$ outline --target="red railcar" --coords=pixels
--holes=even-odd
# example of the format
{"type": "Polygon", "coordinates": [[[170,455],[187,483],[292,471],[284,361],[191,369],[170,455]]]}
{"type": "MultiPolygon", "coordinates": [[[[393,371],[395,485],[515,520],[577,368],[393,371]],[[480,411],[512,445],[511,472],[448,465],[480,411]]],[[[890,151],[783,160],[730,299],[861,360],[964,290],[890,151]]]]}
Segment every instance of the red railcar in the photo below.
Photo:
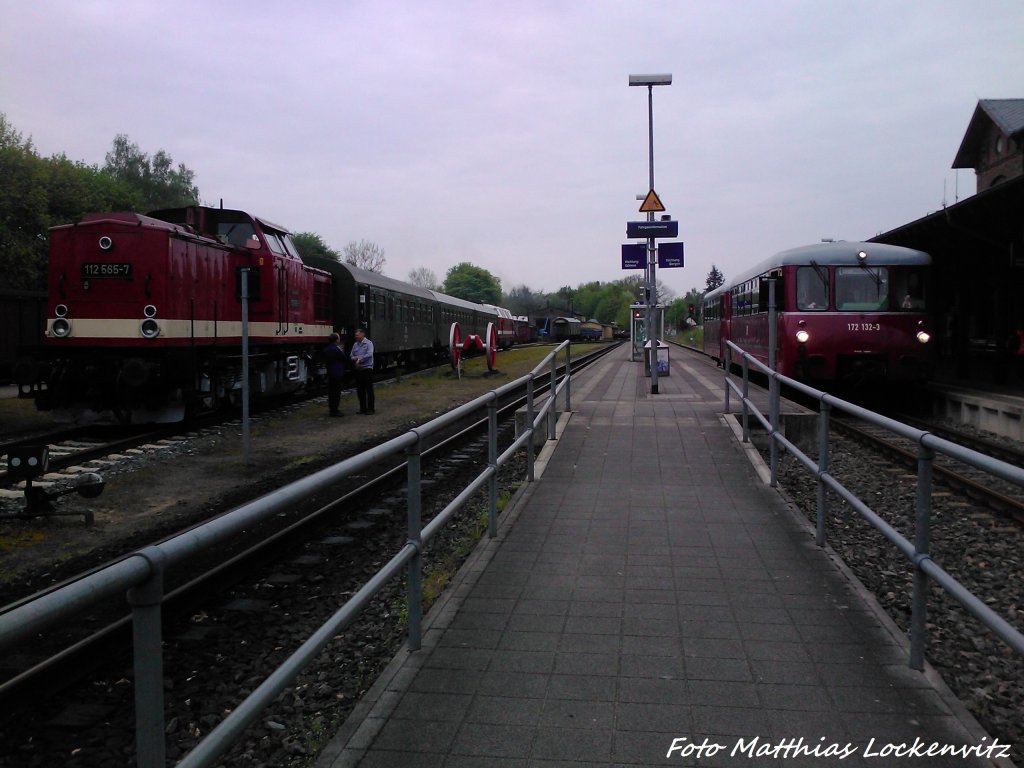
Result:
{"type": "Polygon", "coordinates": [[[927,287],[931,258],[921,251],[873,243],[839,242],[814,245],[782,252],[706,295],[703,304],[704,350],[721,361],[724,357],[726,339],[768,363],[768,281],[776,280],[777,332],[777,370],[788,376],[806,381],[836,382],[886,381],[895,382],[920,381],[930,373],[932,362],[930,321],[927,312],[927,287]]]}
{"type": "Polygon", "coordinates": [[[251,384],[254,393],[275,393],[298,389],[314,376],[313,356],[331,330],[330,275],[303,265],[287,230],[240,211],[194,207],[142,215],[131,213],[89,214],[78,224],[55,227],[50,233],[48,318],[44,343],[20,373],[20,387],[34,390],[39,407],[113,413],[119,421],[167,421],[180,419],[189,406],[210,406],[239,398],[242,374],[240,350],[242,327],[240,292],[243,268],[248,268],[250,358],[251,384]]]}

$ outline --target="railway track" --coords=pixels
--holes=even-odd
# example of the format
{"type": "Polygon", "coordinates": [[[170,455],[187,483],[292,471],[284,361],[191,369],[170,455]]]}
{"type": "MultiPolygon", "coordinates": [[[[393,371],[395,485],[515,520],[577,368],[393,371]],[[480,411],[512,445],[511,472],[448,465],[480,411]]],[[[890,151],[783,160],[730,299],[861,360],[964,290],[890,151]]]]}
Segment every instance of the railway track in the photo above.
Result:
{"type": "MultiPolygon", "coordinates": [[[[933,475],[952,488],[964,494],[974,502],[981,504],[1001,515],[1008,516],[1024,526],[1024,489],[942,455],[937,455],[933,463],[933,475]]],[[[873,425],[853,421],[835,413],[830,423],[835,428],[866,444],[892,455],[911,468],[917,466],[917,444],[873,425]]],[[[924,420],[897,415],[898,420],[964,446],[1018,466],[1024,465],[1024,454],[1017,449],[924,420]]]]}
{"type": "MultiPolygon", "coordinates": [[[[276,618],[267,618],[267,624],[276,624],[281,615],[300,617],[303,632],[316,625],[311,617],[307,622],[313,593],[322,597],[323,606],[337,605],[345,591],[353,591],[379,564],[380,557],[404,543],[404,464],[395,463],[368,477],[352,478],[351,487],[333,490],[329,499],[319,499],[268,529],[253,531],[252,537],[231,552],[221,552],[192,573],[172,574],[164,609],[169,658],[177,652],[196,654],[196,642],[204,645],[227,624],[250,620],[270,609],[276,618]]],[[[91,616],[73,631],[63,634],[54,648],[22,649],[16,662],[21,671],[0,683],[0,699],[8,709],[15,702],[23,708],[30,697],[55,695],[92,666],[91,661],[118,657],[126,646],[129,624],[122,607],[106,616],[91,616]]],[[[469,424],[433,445],[424,455],[424,523],[429,519],[428,510],[440,511],[448,501],[447,478],[477,471],[472,468],[486,460],[479,433],[486,419],[469,424]]],[[[517,397],[502,405],[501,444],[510,443],[514,412],[522,403],[517,397]]],[[[53,719],[42,715],[29,719],[40,732],[53,729],[53,719]]],[[[2,609],[9,610],[44,594],[37,593],[2,609]]],[[[187,691],[189,680],[183,680],[180,687],[187,691]]],[[[131,710],[130,700],[118,705],[131,710]]],[[[574,361],[574,367],[594,361],[574,361]]],[[[287,631],[279,626],[270,633],[287,631]]]]}
{"type": "MultiPolygon", "coordinates": [[[[5,469],[0,472],[0,497],[21,498],[21,493],[11,493],[15,486],[23,488],[23,481],[8,474],[6,460],[11,450],[29,445],[45,445],[49,447],[48,477],[40,485],[56,485],[59,489],[73,484],[82,472],[99,472],[126,459],[173,449],[190,433],[227,424],[240,418],[238,413],[232,411],[207,414],[182,422],[170,424],[129,427],[108,425],[94,426],[75,426],[66,428],[32,431],[0,443],[0,453],[5,469]]],[[[253,411],[254,418],[282,408],[288,408],[322,396],[324,392],[320,390],[295,396],[288,396],[261,403],[253,411]]],[[[376,384],[408,374],[392,369],[374,380],[376,384]]]]}

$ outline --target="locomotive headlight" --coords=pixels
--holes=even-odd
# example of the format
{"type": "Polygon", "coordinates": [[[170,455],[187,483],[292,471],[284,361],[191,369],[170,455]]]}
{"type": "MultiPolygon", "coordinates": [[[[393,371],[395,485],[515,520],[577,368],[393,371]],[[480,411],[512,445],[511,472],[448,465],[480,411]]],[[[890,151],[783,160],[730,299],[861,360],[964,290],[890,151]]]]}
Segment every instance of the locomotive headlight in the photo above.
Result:
{"type": "Polygon", "coordinates": [[[150,304],[144,307],[143,312],[146,318],[152,318],[156,316],[157,312],[157,309],[154,305],[150,304]]]}
{"type": "Polygon", "coordinates": [[[921,330],[917,332],[916,337],[919,342],[923,344],[930,342],[930,334],[925,331],[921,330]]]}
{"type": "Polygon", "coordinates": [[[140,323],[140,333],[144,338],[151,339],[155,338],[160,334],[160,328],[158,322],[151,318],[147,318],[140,323]]]}
{"type": "Polygon", "coordinates": [[[66,318],[61,317],[52,321],[51,330],[54,336],[61,338],[67,337],[70,333],[71,327],[70,323],[66,318]]]}
{"type": "Polygon", "coordinates": [[[802,344],[807,342],[811,336],[805,329],[801,329],[796,332],[795,337],[797,341],[802,344]]]}
{"type": "Polygon", "coordinates": [[[103,236],[99,238],[98,244],[100,249],[106,251],[110,250],[113,246],[113,240],[108,236],[103,236]]]}
{"type": "Polygon", "coordinates": [[[60,318],[64,318],[68,313],[68,307],[63,304],[57,304],[54,309],[56,316],[60,318]]]}

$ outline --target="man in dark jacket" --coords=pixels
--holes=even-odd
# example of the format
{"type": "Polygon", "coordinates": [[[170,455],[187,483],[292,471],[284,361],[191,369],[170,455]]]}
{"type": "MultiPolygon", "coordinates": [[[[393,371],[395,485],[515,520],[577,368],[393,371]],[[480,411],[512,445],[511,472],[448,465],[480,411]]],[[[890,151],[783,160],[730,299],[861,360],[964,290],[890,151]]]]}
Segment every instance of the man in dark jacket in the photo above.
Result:
{"type": "Polygon", "coordinates": [[[340,399],[346,368],[346,356],[340,342],[340,335],[332,332],[329,342],[321,352],[325,361],[328,378],[328,395],[329,415],[333,417],[339,417],[343,416],[339,409],[340,399]]]}

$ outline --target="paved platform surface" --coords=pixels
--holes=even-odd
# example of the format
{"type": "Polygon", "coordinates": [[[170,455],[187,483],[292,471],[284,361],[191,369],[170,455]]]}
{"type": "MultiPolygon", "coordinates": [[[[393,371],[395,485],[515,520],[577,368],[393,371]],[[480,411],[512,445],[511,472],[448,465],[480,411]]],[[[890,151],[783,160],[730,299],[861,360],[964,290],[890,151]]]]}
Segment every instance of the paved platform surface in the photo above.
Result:
{"type": "Polygon", "coordinates": [[[923,756],[930,745],[973,748],[984,755],[992,742],[932,673],[913,672],[894,630],[814,538],[782,496],[764,484],[722,413],[721,375],[713,367],[679,352],[654,397],[640,367],[615,351],[574,386],[573,414],[560,422],[560,435],[539,477],[506,511],[498,538],[480,545],[452,587],[428,614],[423,649],[396,658],[321,755],[318,766],[518,766],[930,766],[1007,765],[979,756],[923,756]]]}

